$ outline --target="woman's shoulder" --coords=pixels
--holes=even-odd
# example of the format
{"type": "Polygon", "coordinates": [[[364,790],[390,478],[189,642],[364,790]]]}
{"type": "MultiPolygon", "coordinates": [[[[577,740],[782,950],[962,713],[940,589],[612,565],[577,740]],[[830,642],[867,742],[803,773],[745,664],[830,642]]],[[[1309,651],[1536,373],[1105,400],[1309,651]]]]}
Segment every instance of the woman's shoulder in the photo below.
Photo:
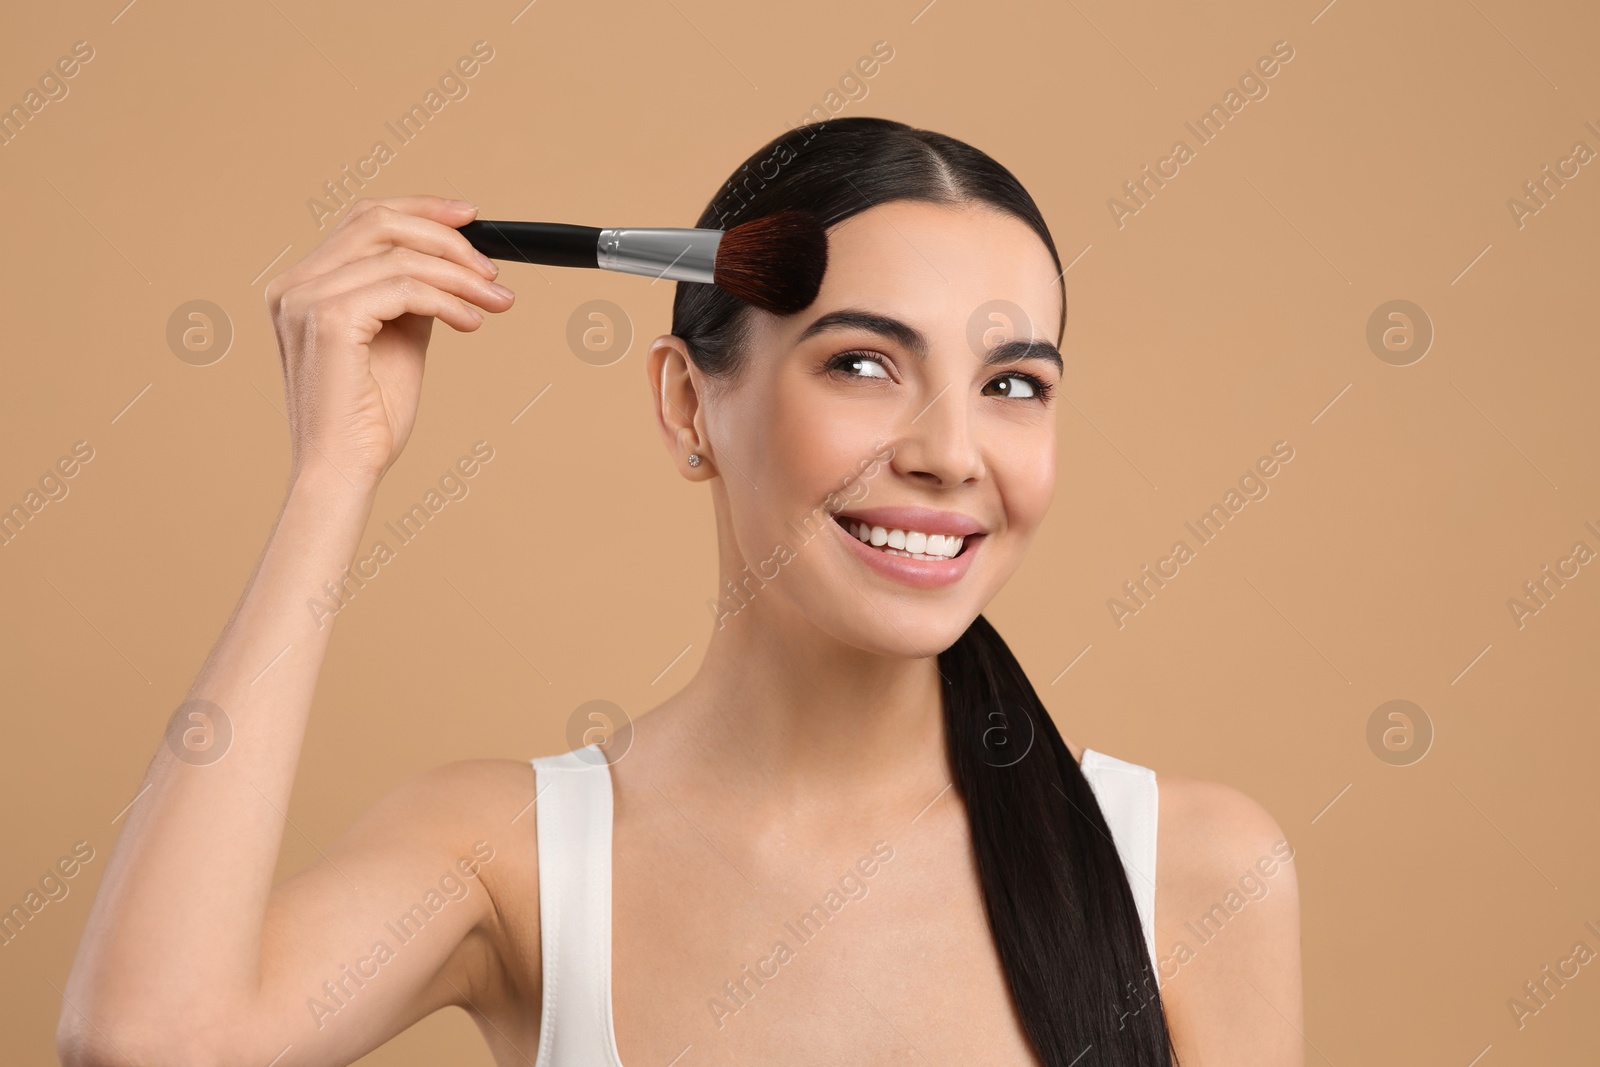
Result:
{"type": "Polygon", "coordinates": [[[424,767],[399,780],[374,805],[368,816],[419,841],[426,840],[442,848],[485,841],[479,849],[521,855],[534,843],[533,801],[535,794],[535,778],[530,761],[506,758],[467,758],[424,767]]]}
{"type": "Polygon", "coordinates": [[[1155,926],[1158,970],[1175,1034],[1183,1030],[1198,1049],[1227,1049],[1252,1032],[1250,1040],[1299,1041],[1285,1021],[1298,1028],[1301,1016],[1299,900],[1293,848],[1276,819],[1260,802],[1231,784],[1158,773],[1159,812],[1157,838],[1155,926]]]}
{"type": "Polygon", "coordinates": [[[1220,867],[1227,871],[1235,861],[1249,863],[1258,855],[1278,856],[1280,862],[1293,856],[1276,818],[1258,801],[1238,788],[1224,783],[1164,773],[1154,773],[1160,799],[1160,824],[1177,864],[1199,870],[1220,867]]]}
{"type": "Polygon", "coordinates": [[[1217,879],[1252,866],[1260,856],[1279,865],[1292,859],[1293,852],[1274,817],[1262,804],[1241,790],[1223,783],[1158,772],[1154,768],[1067,740],[1067,745],[1085,774],[1098,788],[1112,776],[1147,783],[1139,796],[1155,798],[1157,811],[1158,887],[1182,895],[1188,890],[1211,886],[1217,879]]]}
{"type": "Polygon", "coordinates": [[[1069,742],[1086,775],[1098,783],[1113,775],[1152,784],[1157,810],[1157,885],[1168,901],[1202,895],[1252,870],[1264,877],[1275,877],[1276,869],[1293,860],[1293,851],[1275,818],[1262,804],[1243,791],[1224,783],[1159,772],[1148,766],[1069,742]]]}
{"type": "MultiPolygon", "coordinates": [[[[483,882],[493,898],[497,885],[513,886],[533,904],[531,922],[537,923],[536,777],[530,760],[507,758],[467,758],[431,766],[397,785],[381,803],[395,806],[391,823],[420,831],[425,826],[432,828],[432,838],[456,848],[469,847],[494,858],[481,864],[483,882]]],[[[509,912],[520,912],[511,901],[495,900],[497,917],[503,921],[509,912]]]]}
{"type": "Polygon", "coordinates": [[[1207,912],[1219,901],[1231,914],[1242,909],[1229,904],[1247,903],[1272,894],[1293,901],[1297,889],[1293,863],[1294,851],[1276,818],[1257,800],[1243,791],[1225,783],[1163,773],[1155,775],[1159,800],[1157,840],[1157,896],[1173,911],[1188,918],[1207,912]]]}
{"type": "Polygon", "coordinates": [[[371,978],[369,967],[395,960],[406,977],[399,987],[384,983],[394,1001],[396,1016],[417,1019],[450,1004],[486,1018],[519,1042],[537,1019],[539,967],[537,852],[533,814],[534,774],[528,762],[509,759],[466,759],[403,771],[324,848],[319,862],[275,885],[266,921],[264,953],[279,972],[327,955],[346,941],[372,951],[351,969],[371,978]],[[396,951],[425,928],[429,950],[396,951]]]}
{"type": "Polygon", "coordinates": [[[364,816],[374,833],[398,837],[443,858],[469,857],[476,878],[487,895],[487,940],[502,953],[538,952],[538,893],[534,771],[529,760],[506,758],[466,758],[425,767],[399,781],[364,816]]]}
{"type": "Polygon", "coordinates": [[[531,914],[527,917],[537,931],[537,855],[535,810],[536,778],[529,760],[506,758],[467,758],[425,767],[396,783],[363,817],[375,833],[397,835],[435,851],[478,856],[477,875],[490,896],[496,924],[524,916],[519,902],[532,903],[531,914]],[[516,895],[498,893],[501,886],[514,888],[516,895]]]}

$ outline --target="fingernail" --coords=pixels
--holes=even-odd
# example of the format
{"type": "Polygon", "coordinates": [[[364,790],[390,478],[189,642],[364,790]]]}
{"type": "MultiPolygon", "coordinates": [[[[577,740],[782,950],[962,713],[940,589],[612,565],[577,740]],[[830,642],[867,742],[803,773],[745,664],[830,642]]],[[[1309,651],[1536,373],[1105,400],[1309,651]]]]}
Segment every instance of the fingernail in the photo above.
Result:
{"type": "Polygon", "coordinates": [[[478,208],[473,204],[464,200],[454,200],[451,204],[461,210],[469,211],[476,215],[478,208]]]}
{"type": "Polygon", "coordinates": [[[490,282],[488,287],[497,294],[508,299],[515,297],[513,291],[504,286],[494,282],[490,282]]]}
{"type": "Polygon", "coordinates": [[[479,252],[478,258],[482,266],[489,271],[490,275],[496,275],[500,272],[497,264],[491,259],[479,252]]]}

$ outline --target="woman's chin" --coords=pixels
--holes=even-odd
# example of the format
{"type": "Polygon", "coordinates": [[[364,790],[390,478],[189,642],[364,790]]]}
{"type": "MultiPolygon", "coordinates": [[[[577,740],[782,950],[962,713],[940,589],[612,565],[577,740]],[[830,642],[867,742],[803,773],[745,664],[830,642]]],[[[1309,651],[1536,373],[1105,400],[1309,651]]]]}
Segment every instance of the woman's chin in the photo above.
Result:
{"type": "Polygon", "coordinates": [[[862,610],[842,620],[834,633],[849,644],[878,655],[910,659],[931,658],[943,652],[957,641],[970,625],[977,613],[956,612],[952,609],[905,608],[879,604],[877,610],[862,603],[862,610]]]}

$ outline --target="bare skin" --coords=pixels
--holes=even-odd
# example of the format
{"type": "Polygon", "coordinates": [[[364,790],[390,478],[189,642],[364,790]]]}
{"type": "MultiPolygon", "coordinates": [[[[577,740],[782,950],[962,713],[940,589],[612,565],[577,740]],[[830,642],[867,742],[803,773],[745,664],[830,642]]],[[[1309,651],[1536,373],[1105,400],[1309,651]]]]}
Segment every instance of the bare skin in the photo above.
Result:
{"type": "MultiPolygon", "coordinates": [[[[683,477],[709,483],[725,577],[770,554],[786,523],[813,508],[884,441],[894,446],[863,504],[932,506],[976,517],[988,531],[966,577],[944,589],[910,589],[864,566],[841,539],[810,542],[740,611],[713,628],[703,664],[689,685],[606,743],[615,787],[613,978],[616,1041],[624,1065],[878,1063],[915,1053],[928,1062],[1034,1063],[984,921],[964,812],[949,786],[933,654],[952,643],[1020,565],[1054,491],[1055,413],[1014,372],[1059,385],[1059,370],[1042,358],[984,368],[965,340],[971,309],[999,296],[1023,307],[1035,338],[1050,339],[1061,310],[1049,253],[1021,222],[982,209],[896,202],[857,215],[831,232],[830,270],[815,305],[795,317],[758,316],[754,359],[735,388],[705,381],[673,336],[656,338],[645,366],[663,439],[683,477]],[[782,929],[881,843],[894,851],[826,930],[802,945],[782,929]],[[861,327],[797,340],[813,318],[848,305],[908,322],[929,342],[925,359],[861,327]],[[723,993],[782,939],[794,954],[744,1007],[723,993]],[[876,354],[828,372],[822,366],[846,351],[876,354]]],[[[267,296],[283,351],[294,445],[289,489],[276,527],[235,613],[190,692],[225,708],[235,733],[225,758],[198,766],[161,747],[109,862],[67,987],[58,1040],[63,1063],[345,1065],[435,1010],[454,1004],[474,1016],[499,1065],[530,1067],[537,1051],[542,986],[533,772],[524,759],[453,762],[395,788],[327,848],[325,860],[271,885],[310,702],[333,622],[307,618],[305,597],[352,559],[378,484],[411,433],[431,318],[470,332],[469,303],[497,313],[513,303],[455,229],[473,213],[432,196],[358,203],[314,252],[269,284],[267,296]],[[369,962],[387,924],[441,885],[449,901],[387,960],[369,962]],[[367,977],[337,1002],[323,993],[348,967],[367,977]]],[[[1161,776],[1156,928],[1169,1022],[1183,1064],[1302,1065],[1298,906],[1292,861],[1260,875],[1282,833],[1260,805],[1227,786],[1161,776]],[[1203,946],[1188,930],[1254,870],[1264,886],[1203,946]]]]}

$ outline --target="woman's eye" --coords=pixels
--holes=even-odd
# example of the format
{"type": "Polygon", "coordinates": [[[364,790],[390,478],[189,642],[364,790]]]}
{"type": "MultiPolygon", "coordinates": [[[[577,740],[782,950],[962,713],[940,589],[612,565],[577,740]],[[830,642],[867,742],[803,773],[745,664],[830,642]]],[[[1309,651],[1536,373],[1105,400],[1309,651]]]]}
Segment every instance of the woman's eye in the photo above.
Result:
{"type": "Polygon", "coordinates": [[[852,372],[851,376],[886,379],[890,377],[879,358],[874,354],[863,352],[847,352],[836,357],[830,364],[830,369],[837,369],[852,372]]]}
{"type": "MultiPolygon", "coordinates": [[[[1030,399],[1045,403],[1052,395],[1055,387],[1037,376],[1022,372],[1012,372],[990,380],[983,388],[984,395],[1018,399],[1030,399]]],[[[826,366],[829,371],[842,373],[849,377],[893,381],[880,354],[866,351],[849,351],[833,357],[826,366]]]]}
{"type": "Polygon", "coordinates": [[[1019,372],[1002,376],[991,381],[988,385],[1001,387],[999,392],[991,395],[998,395],[1012,398],[1046,400],[1053,392],[1054,387],[1033,375],[1019,372]]]}

